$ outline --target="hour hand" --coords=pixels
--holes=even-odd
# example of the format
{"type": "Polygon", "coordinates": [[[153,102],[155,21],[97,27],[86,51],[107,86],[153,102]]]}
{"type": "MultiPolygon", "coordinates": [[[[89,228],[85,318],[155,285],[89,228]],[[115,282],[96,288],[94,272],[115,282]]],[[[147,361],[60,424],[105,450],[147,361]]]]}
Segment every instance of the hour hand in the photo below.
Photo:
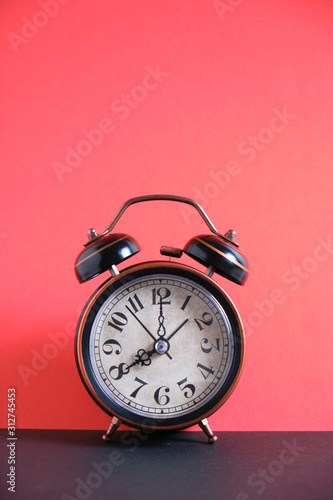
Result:
{"type": "Polygon", "coordinates": [[[145,351],[144,349],[139,349],[135,356],[136,360],[129,365],[123,362],[118,365],[114,365],[110,367],[109,371],[110,377],[114,380],[118,380],[129,373],[131,368],[137,364],[141,364],[141,366],[149,366],[151,363],[151,356],[156,352],[155,348],[149,351],[145,351]]]}
{"type": "Polygon", "coordinates": [[[156,352],[155,348],[149,351],[145,351],[144,349],[140,349],[138,350],[136,355],[135,356],[136,360],[130,365],[128,365],[128,369],[129,368],[138,364],[141,364],[141,366],[149,366],[151,363],[151,356],[156,352]]]}

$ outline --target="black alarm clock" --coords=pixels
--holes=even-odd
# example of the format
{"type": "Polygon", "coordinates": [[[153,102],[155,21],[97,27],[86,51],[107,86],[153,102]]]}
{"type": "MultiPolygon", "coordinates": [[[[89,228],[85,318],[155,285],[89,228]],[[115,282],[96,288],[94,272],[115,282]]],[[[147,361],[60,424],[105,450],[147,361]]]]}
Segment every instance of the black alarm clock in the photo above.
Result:
{"type": "Polygon", "coordinates": [[[112,274],[95,292],[84,307],[78,323],[75,341],[75,352],[78,371],[89,394],[100,407],[113,418],[104,438],[107,442],[122,422],[134,428],[164,430],[177,430],[199,424],[208,437],[209,444],[215,442],[216,438],[209,426],[207,418],[229,398],[238,381],[243,367],[245,348],[244,330],[237,309],[227,294],[211,277],[215,273],[242,286],[248,277],[248,265],[234,240],[235,232],[230,230],[224,235],[219,234],[201,207],[191,199],[169,195],[150,195],[130,199],[120,209],[104,232],[100,234],[92,228],[88,232],[89,240],[75,261],[75,272],[80,284],[106,271],[112,274]],[[166,200],[189,204],[195,207],[210,229],[210,233],[196,236],[190,239],[183,248],[161,247],[160,252],[169,259],[146,262],[125,268],[119,272],[116,266],[141,250],[133,236],[111,232],[124,211],[132,204],[153,200],[166,200]],[[178,261],[184,253],[206,267],[206,273],[178,261]]]}

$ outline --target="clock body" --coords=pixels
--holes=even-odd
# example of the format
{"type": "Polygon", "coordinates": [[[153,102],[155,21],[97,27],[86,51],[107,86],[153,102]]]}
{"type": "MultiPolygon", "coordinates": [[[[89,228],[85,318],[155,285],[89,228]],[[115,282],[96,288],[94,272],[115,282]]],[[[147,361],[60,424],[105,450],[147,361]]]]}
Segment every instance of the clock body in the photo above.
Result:
{"type": "Polygon", "coordinates": [[[83,382],[90,395],[105,412],[134,428],[152,428],[160,430],[181,429],[196,424],[216,411],[228,398],[237,384],[244,363],[245,343],[242,322],[232,301],[219,285],[211,278],[200,271],[186,265],[164,261],[155,261],[129,267],[103,283],[88,301],[78,322],[75,343],[76,364],[83,382]]]}

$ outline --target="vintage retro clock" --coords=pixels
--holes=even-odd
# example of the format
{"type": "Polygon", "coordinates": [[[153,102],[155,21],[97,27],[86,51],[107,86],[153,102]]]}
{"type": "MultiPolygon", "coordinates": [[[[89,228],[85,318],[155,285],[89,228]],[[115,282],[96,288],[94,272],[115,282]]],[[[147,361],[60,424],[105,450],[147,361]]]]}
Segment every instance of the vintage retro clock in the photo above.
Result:
{"type": "Polygon", "coordinates": [[[90,395],[100,407],[112,417],[110,426],[103,437],[107,442],[122,422],[132,427],[141,429],[172,430],[185,428],[198,423],[212,444],[216,439],[208,424],[207,417],[217,410],[228,398],[238,382],[244,361],[245,341],[242,323],[236,308],[230,298],[212,278],[214,273],[243,286],[248,274],[247,263],[234,240],[235,232],[230,230],[224,235],[219,234],[201,207],[191,199],[168,195],[150,195],[130,199],[120,209],[104,232],[100,234],[92,228],[88,232],[89,240],[75,262],[75,273],[80,283],[84,282],[106,271],[112,276],[100,286],[87,303],[78,322],[75,343],[76,362],[81,379],[90,395]],[[210,229],[210,233],[192,237],[182,249],[162,246],[160,253],[169,259],[141,263],[119,271],[116,266],[141,250],[133,236],[111,232],[124,211],[132,204],[153,200],[165,200],[189,204],[195,207],[210,229]],[[204,272],[178,262],[183,253],[206,267],[204,272]]]}

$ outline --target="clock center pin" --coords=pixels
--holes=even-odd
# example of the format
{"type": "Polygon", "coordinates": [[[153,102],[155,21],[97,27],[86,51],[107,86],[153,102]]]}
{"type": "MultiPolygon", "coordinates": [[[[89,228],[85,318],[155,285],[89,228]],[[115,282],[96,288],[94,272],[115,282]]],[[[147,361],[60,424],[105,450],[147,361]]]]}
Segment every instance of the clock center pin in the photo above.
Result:
{"type": "Polygon", "coordinates": [[[166,353],[169,349],[169,344],[166,340],[160,339],[156,341],[155,346],[154,346],[157,353],[161,355],[166,353]]]}

